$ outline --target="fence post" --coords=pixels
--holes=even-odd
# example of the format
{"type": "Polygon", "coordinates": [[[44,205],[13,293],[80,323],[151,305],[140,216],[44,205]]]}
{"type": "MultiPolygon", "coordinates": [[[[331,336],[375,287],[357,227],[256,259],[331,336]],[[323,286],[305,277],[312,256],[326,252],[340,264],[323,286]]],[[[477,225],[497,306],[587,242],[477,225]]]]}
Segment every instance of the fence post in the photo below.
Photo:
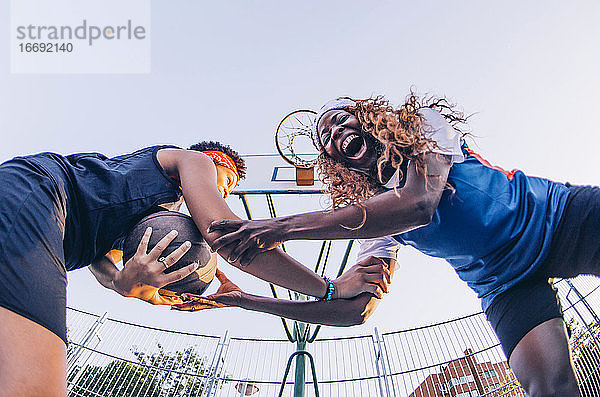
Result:
{"type": "Polygon", "coordinates": [[[206,377],[206,382],[203,389],[202,396],[210,397],[212,395],[216,394],[218,379],[220,372],[223,367],[221,364],[222,360],[224,362],[227,352],[226,350],[229,345],[229,341],[228,332],[226,329],[224,336],[220,338],[219,342],[215,351],[212,358],[208,373],[206,377]]]}
{"type": "MultiPolygon", "coordinates": [[[[570,291],[573,291],[577,296],[579,300],[584,306],[588,311],[590,315],[594,318],[594,321],[598,324],[600,324],[600,319],[587,300],[573,284],[570,279],[563,279],[570,288],[570,291]]],[[[567,292],[566,296],[569,301],[568,297],[568,293],[567,292]]]]}
{"type": "MultiPolygon", "coordinates": [[[[97,333],[105,321],[107,316],[107,311],[102,316],[98,317],[87,332],[81,343],[78,344],[75,350],[68,359],[67,368],[67,374],[71,368],[74,368],[82,353],[84,348],[87,348],[91,341],[94,336],[97,336],[100,342],[100,338],[97,333]]],[[[69,382],[71,390],[75,384],[76,385],[83,372],[83,368],[87,362],[90,356],[88,353],[86,360],[84,360],[82,364],[80,369],[73,379],[69,382]]]]}
{"type": "Polygon", "coordinates": [[[393,395],[391,392],[389,383],[388,378],[388,374],[385,356],[384,355],[384,351],[385,341],[382,340],[379,334],[377,327],[375,327],[373,336],[372,334],[372,339],[375,356],[375,363],[378,379],[378,383],[381,397],[392,397],[393,395]]]}

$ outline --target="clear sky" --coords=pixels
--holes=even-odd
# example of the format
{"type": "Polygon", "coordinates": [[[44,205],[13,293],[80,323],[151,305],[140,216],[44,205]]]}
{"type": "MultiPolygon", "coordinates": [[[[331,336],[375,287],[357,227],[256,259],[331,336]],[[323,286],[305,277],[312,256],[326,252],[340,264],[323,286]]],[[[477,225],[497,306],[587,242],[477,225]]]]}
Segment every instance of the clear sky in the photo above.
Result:
{"type": "MultiPolygon", "coordinates": [[[[534,175],[581,184],[597,184],[599,135],[600,49],[600,4],[596,1],[456,1],[325,1],[152,1],[151,45],[152,55],[150,74],[78,74],[50,75],[10,74],[9,31],[0,36],[0,161],[21,154],[48,151],[63,153],[95,151],[114,156],[153,144],[170,143],[185,146],[203,139],[218,139],[245,153],[274,153],[273,131],[283,116],[296,108],[317,108],[328,99],[342,95],[361,97],[382,94],[399,104],[410,89],[451,97],[470,115],[476,150],[491,162],[508,169],[517,168],[534,175]]],[[[446,264],[406,249],[399,256],[400,267],[390,293],[366,325],[348,329],[327,329],[323,335],[368,333],[376,326],[385,331],[446,319],[478,310],[478,302],[446,264]]],[[[108,311],[113,317],[155,325],[215,334],[229,329],[233,336],[283,336],[278,318],[231,309],[191,314],[177,313],[120,297],[98,285],[86,268],[69,274],[68,302],[73,306],[97,312],[108,311]]],[[[268,294],[267,284],[253,280],[238,271],[229,271],[231,278],[250,292],[268,294]]],[[[9,26],[9,0],[1,0],[0,26],[9,26]]],[[[232,196],[228,202],[241,215],[238,199],[232,196]]],[[[291,212],[297,205],[282,203],[284,212],[291,212]]],[[[299,251],[306,252],[311,245],[299,245],[299,251]]]]}

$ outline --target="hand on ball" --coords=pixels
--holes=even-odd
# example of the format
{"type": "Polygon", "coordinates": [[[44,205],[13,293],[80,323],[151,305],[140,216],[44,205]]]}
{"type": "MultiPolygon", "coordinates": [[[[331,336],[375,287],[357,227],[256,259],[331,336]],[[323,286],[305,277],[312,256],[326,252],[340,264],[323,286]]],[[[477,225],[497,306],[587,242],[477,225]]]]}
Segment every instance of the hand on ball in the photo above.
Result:
{"type": "Polygon", "coordinates": [[[196,270],[198,265],[193,263],[171,273],[164,273],[164,269],[175,264],[190,248],[191,244],[187,241],[170,254],[164,257],[160,256],[177,235],[177,231],[173,230],[158,242],[154,248],[147,252],[152,230],[149,226],[141,239],[136,252],[134,256],[126,262],[122,270],[115,275],[113,282],[116,291],[124,296],[137,298],[153,304],[160,304],[167,305],[183,302],[178,296],[167,297],[160,294],[159,289],[164,286],[184,278],[196,270]]]}

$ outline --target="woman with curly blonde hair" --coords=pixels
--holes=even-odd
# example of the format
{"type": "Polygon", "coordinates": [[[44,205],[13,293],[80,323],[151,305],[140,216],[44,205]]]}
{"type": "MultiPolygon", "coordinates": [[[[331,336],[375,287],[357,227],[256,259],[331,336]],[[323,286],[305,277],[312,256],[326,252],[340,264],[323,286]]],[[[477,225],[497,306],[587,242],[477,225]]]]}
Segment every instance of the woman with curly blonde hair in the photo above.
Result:
{"type": "Polygon", "coordinates": [[[409,245],[428,255],[443,258],[451,264],[461,279],[478,294],[487,317],[496,332],[513,371],[530,396],[578,396],[579,392],[567,340],[567,334],[555,291],[547,280],[552,277],[573,277],[579,274],[600,274],[600,189],[596,187],[569,185],[529,176],[518,170],[506,171],[489,163],[469,148],[460,129],[466,119],[445,100],[433,97],[422,101],[412,92],[402,106],[394,108],[383,98],[356,100],[345,97],[328,102],[319,112],[315,121],[315,145],[320,149],[319,166],[321,178],[332,199],[333,209],[266,220],[213,222],[210,229],[229,232],[214,242],[213,248],[228,247],[231,258],[246,263],[259,253],[292,239],[346,239],[391,236],[402,245],[409,245]]]}

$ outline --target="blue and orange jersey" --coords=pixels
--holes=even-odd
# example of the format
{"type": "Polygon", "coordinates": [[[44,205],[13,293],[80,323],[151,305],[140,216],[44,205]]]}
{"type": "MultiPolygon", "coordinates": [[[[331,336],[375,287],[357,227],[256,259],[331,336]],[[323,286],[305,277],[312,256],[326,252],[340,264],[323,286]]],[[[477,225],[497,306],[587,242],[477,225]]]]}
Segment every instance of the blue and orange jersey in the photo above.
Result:
{"type": "Polygon", "coordinates": [[[494,297],[531,275],[538,269],[547,256],[552,238],[563,212],[569,191],[565,185],[540,178],[528,176],[519,170],[507,171],[492,165],[463,144],[464,162],[452,164],[447,181],[454,188],[445,190],[430,224],[414,230],[394,236],[400,243],[414,247],[425,254],[446,259],[453,267],[461,279],[466,282],[481,298],[483,309],[487,309],[494,297]]]}

